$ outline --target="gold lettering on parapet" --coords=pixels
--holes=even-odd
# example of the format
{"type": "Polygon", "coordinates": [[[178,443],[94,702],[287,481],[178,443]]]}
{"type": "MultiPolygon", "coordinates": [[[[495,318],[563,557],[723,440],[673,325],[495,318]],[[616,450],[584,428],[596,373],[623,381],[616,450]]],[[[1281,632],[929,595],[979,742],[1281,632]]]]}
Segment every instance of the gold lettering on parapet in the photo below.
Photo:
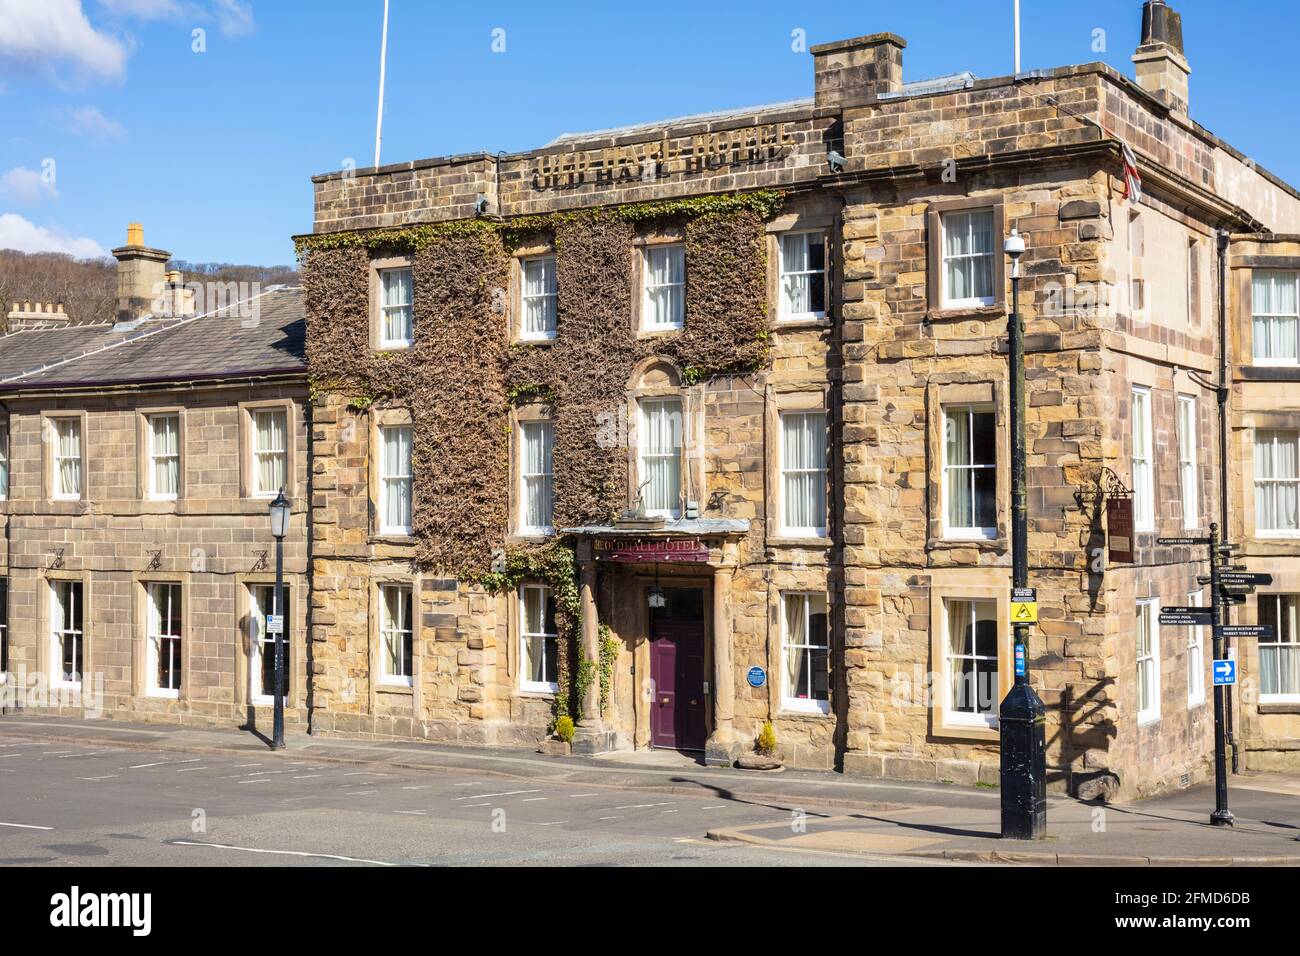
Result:
{"type": "Polygon", "coordinates": [[[600,149],[550,155],[539,158],[533,170],[531,185],[534,191],[570,190],[585,187],[608,188],[656,182],[769,164],[785,160],[793,150],[795,138],[783,122],[759,126],[600,149]]]}

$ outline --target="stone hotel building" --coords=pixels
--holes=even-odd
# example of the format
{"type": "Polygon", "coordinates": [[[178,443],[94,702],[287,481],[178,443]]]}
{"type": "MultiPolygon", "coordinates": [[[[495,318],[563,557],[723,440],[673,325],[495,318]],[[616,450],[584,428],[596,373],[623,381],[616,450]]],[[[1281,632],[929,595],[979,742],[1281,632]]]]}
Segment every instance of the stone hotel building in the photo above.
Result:
{"type": "Polygon", "coordinates": [[[1159,607],[1206,602],[1204,550],[1158,543],[1224,526],[1241,562],[1274,578],[1232,613],[1238,623],[1274,623],[1273,639],[1235,643],[1243,677],[1231,699],[1233,751],[1246,768],[1300,767],[1300,348],[1300,194],[1190,118],[1189,72],[1178,15],[1156,0],[1145,4],[1134,80],[1099,62],[982,80],[968,73],[905,82],[903,39],[886,32],[811,48],[811,98],[559,138],[530,152],[461,155],[316,177],[314,231],[301,237],[306,380],[263,375],[146,401],[181,416],[184,455],[212,454],[211,468],[186,468],[185,504],[153,505],[127,477],[150,435],[139,395],[100,394],[84,412],[90,480],[71,504],[52,494],[63,446],[38,441],[42,421],[66,418],[74,398],[21,375],[7,396],[9,661],[45,662],[51,587],[82,574],[89,664],[113,673],[113,715],[233,717],[252,665],[235,591],[260,582],[249,569],[257,498],[247,487],[259,403],[282,402],[294,494],[304,525],[294,557],[294,705],[312,731],[533,746],[564,716],[576,719],[576,752],[677,747],[729,764],[769,720],[787,763],[859,774],[974,783],[998,780],[997,704],[1011,683],[1007,327],[1012,285],[1001,243],[1014,229],[1026,239],[1019,303],[1027,334],[1030,577],[1041,609],[1029,642],[1031,679],[1047,706],[1049,785],[1070,792],[1129,797],[1204,779],[1212,752],[1209,629],[1160,626],[1159,607]],[[178,701],[142,695],[137,661],[149,653],[143,606],[154,580],[184,579],[194,643],[178,701]],[[189,531],[221,537],[219,570],[145,569],[142,531],[162,522],[183,554],[189,531]],[[1106,503],[1131,501],[1131,529],[1106,503]]]}

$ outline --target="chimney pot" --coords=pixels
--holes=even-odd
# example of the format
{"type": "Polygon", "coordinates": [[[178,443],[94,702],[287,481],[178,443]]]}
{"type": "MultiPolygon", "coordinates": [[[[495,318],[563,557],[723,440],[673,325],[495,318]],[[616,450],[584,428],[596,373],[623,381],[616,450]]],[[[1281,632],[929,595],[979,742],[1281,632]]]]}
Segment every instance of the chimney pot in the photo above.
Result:
{"type": "Polygon", "coordinates": [[[1142,41],[1132,58],[1135,65],[1137,83],[1173,110],[1186,114],[1189,104],[1189,87],[1188,80],[1191,70],[1184,52],[1181,15],[1172,9],[1165,0],[1146,0],[1143,8],[1142,29],[1142,41]]]}
{"type": "Polygon", "coordinates": [[[127,242],[127,246],[132,246],[141,247],[144,245],[143,232],[143,228],[141,223],[136,222],[128,224],[127,242]]]}

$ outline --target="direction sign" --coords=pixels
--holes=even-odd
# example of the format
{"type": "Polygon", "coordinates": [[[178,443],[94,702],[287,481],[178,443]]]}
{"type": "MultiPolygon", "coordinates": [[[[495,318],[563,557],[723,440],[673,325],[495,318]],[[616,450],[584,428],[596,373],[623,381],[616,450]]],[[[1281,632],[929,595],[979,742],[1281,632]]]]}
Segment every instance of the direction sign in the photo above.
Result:
{"type": "Polygon", "coordinates": [[[1162,625],[1185,626],[1191,627],[1200,626],[1211,626],[1212,618],[1207,615],[1177,614],[1167,614],[1161,613],[1158,621],[1162,625]]]}
{"type": "Polygon", "coordinates": [[[1220,597],[1222,604],[1236,606],[1246,604],[1246,596],[1243,594],[1239,594],[1221,590],[1220,597]]]}
{"type": "Polygon", "coordinates": [[[1265,573],[1246,573],[1229,571],[1220,573],[1219,577],[1221,582],[1228,585],[1256,585],[1267,586],[1273,583],[1272,575],[1265,573]]]}
{"type": "Polygon", "coordinates": [[[1204,616],[1208,619],[1211,615],[1211,609],[1208,607],[1196,606],[1165,606],[1161,608],[1161,614],[1184,615],[1195,615],[1204,616]]]}
{"type": "Polygon", "coordinates": [[[1211,539],[1207,537],[1162,537],[1157,540],[1158,545],[1185,546],[1205,546],[1211,544],[1211,539]]]}
{"type": "MultiPolygon", "coordinates": [[[[1223,543],[1218,546],[1218,551],[1222,553],[1227,553],[1233,551],[1238,550],[1240,546],[1236,544],[1223,543]]],[[[1207,541],[1204,543],[1208,543],[1208,539],[1207,541]]]]}
{"type": "Polygon", "coordinates": [[[1218,630],[1220,636],[1227,637],[1254,637],[1262,639],[1272,639],[1274,635],[1274,627],[1270,625],[1221,625],[1218,630]]]}
{"type": "Polygon", "coordinates": [[[1232,685],[1236,683],[1236,660],[1213,660],[1212,678],[1214,686],[1225,685],[1232,685]]]}

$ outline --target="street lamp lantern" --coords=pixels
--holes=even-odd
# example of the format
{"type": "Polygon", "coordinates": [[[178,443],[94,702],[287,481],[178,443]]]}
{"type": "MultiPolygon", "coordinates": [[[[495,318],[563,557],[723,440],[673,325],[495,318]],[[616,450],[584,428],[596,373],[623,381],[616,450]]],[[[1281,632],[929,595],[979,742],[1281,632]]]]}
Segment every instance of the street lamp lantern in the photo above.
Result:
{"type": "Polygon", "coordinates": [[[266,623],[268,632],[274,635],[274,700],[272,748],[278,750],[284,749],[284,694],[285,688],[283,571],[283,542],[288,533],[291,516],[291,503],[282,488],[269,506],[271,533],[276,545],[276,566],[274,594],[272,604],[273,610],[266,623]]]}
{"type": "MultiPolygon", "coordinates": [[[[1046,835],[1045,752],[1045,706],[1028,681],[1028,622],[1017,618],[1013,626],[1014,684],[999,706],[1001,834],[1004,838],[1039,839],[1046,835]]],[[[1026,450],[1025,429],[1026,383],[1023,324],[1019,311],[1020,258],[1026,251],[1025,239],[1015,228],[1005,240],[1003,250],[1011,261],[1012,306],[1008,321],[1009,391],[1011,446],[1011,526],[1013,603],[1022,608],[1036,607],[1036,593],[1028,588],[1026,450]]],[[[1025,616],[1036,620],[1036,612],[1025,616]]]]}

